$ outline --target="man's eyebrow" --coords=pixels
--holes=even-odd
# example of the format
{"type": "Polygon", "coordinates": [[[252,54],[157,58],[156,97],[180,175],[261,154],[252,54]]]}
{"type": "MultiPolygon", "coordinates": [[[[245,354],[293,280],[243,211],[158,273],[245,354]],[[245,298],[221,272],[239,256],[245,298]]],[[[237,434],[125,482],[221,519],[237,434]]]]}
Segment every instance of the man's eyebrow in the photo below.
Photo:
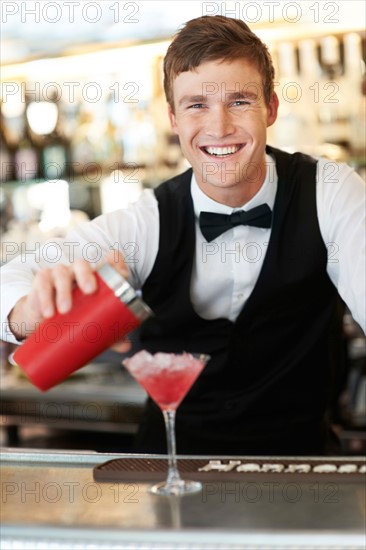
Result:
{"type": "Polygon", "coordinates": [[[200,95],[196,95],[188,96],[190,95],[185,95],[179,100],[178,105],[180,105],[188,103],[204,103],[206,100],[207,102],[207,96],[200,95]]]}
{"type": "MultiPolygon", "coordinates": [[[[222,92],[222,99],[225,101],[232,101],[244,99],[254,100],[258,100],[259,96],[257,92],[246,89],[235,91],[226,91],[223,87],[222,92]]],[[[207,102],[208,95],[186,95],[181,98],[178,103],[179,106],[186,104],[204,103],[207,102]]]]}
{"type": "Polygon", "coordinates": [[[235,100],[246,99],[257,100],[258,98],[258,93],[251,91],[248,89],[244,89],[240,91],[230,92],[231,91],[226,92],[222,92],[225,98],[225,100],[231,101],[235,100]]]}

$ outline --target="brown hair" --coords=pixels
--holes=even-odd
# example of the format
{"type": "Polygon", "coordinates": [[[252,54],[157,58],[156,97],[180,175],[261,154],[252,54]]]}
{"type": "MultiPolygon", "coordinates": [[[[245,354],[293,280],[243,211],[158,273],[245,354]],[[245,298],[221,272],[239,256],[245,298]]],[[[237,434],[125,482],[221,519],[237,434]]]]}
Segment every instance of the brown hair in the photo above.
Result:
{"type": "Polygon", "coordinates": [[[266,45],[251,30],[242,20],[230,18],[223,16],[204,16],[188,21],[185,25],[175,36],[167,51],[164,61],[164,87],[166,99],[174,112],[173,81],[180,73],[194,69],[204,62],[220,60],[228,61],[240,58],[245,58],[253,62],[262,77],[264,96],[266,104],[268,105],[274,89],[274,79],[275,73],[270,54],[266,45]]]}

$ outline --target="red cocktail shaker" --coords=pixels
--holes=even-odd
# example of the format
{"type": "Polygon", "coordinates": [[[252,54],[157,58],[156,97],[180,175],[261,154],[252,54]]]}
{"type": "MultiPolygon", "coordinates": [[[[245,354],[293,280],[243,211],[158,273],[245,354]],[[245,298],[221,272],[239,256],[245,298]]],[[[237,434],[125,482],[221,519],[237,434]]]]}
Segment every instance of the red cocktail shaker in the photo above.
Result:
{"type": "Polygon", "coordinates": [[[91,294],[84,294],[77,286],[73,292],[73,305],[71,310],[65,314],[56,313],[53,317],[43,321],[37,328],[16,351],[13,356],[14,360],[25,372],[33,384],[42,390],[46,390],[59,383],[136,328],[152,314],[151,310],[137,295],[135,291],[125,279],[109,264],[105,264],[95,273],[97,280],[97,291],[91,294]]]}

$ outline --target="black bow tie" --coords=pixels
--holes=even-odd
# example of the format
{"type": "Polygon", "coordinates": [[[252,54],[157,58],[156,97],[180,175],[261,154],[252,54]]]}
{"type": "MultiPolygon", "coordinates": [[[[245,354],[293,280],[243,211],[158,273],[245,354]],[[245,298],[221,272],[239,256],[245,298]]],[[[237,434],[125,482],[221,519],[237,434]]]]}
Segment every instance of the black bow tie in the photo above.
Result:
{"type": "Polygon", "coordinates": [[[268,228],[271,226],[272,212],[267,204],[262,204],[248,211],[238,211],[229,215],[207,212],[200,212],[199,223],[201,231],[206,240],[209,242],[228,230],[238,225],[248,225],[257,227],[268,228]]]}

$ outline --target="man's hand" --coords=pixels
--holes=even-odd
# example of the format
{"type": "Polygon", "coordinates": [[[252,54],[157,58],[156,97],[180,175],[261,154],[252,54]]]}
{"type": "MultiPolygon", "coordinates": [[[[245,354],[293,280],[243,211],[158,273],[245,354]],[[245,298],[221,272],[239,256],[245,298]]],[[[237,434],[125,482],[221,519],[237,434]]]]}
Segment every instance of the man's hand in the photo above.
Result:
{"type": "MultiPolygon", "coordinates": [[[[86,294],[91,294],[96,291],[97,285],[93,267],[86,260],[77,260],[69,266],[60,264],[50,269],[41,269],[35,276],[30,293],[19,300],[9,314],[9,325],[16,338],[20,340],[35,329],[38,323],[53,316],[57,311],[62,314],[68,312],[72,306],[72,291],[75,284],[86,294]]],[[[106,261],[112,265],[124,277],[128,277],[128,269],[124,261],[122,254],[117,251],[111,251],[106,257],[106,261]]],[[[116,345],[119,351],[127,351],[130,346],[128,341],[116,345]]]]}

